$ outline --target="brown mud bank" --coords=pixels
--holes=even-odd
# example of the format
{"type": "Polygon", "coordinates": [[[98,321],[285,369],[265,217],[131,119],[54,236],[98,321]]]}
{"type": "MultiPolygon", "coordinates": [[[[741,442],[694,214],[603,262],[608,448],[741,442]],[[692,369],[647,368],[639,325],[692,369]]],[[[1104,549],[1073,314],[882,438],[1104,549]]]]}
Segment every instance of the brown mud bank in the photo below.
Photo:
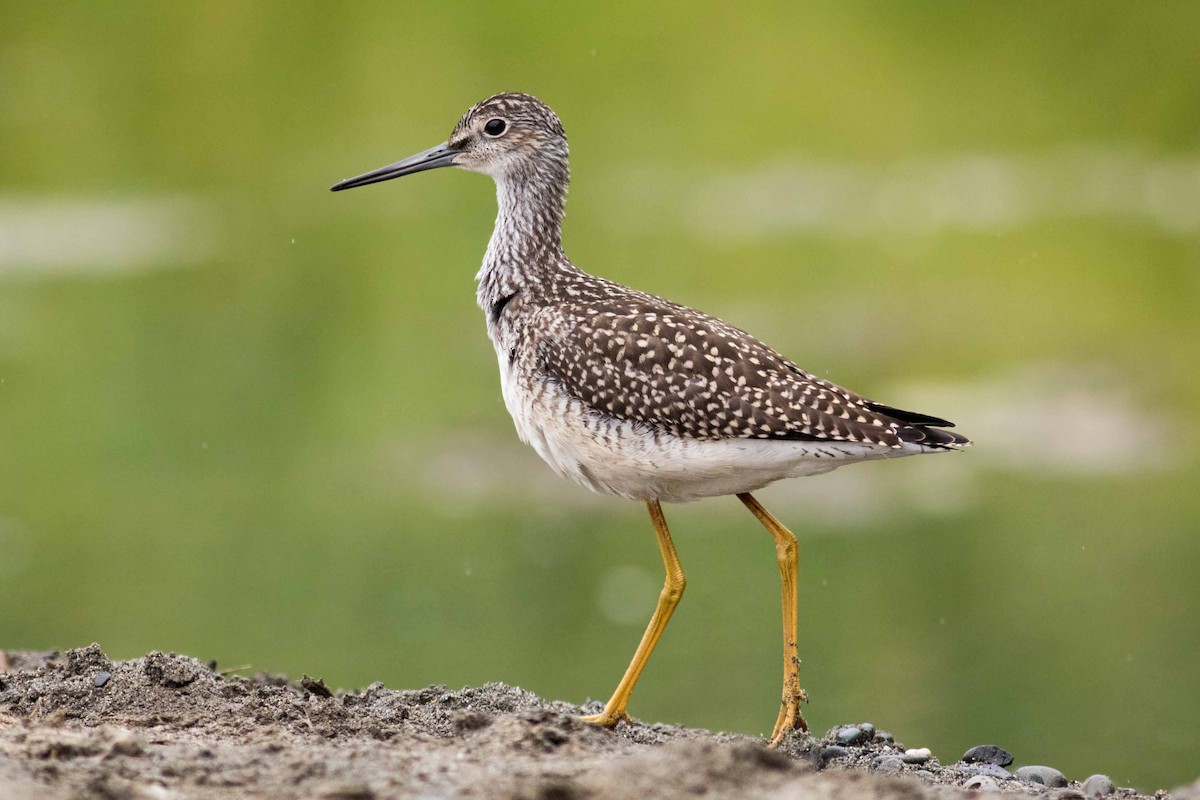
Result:
{"type": "MultiPolygon", "coordinates": [[[[1007,770],[983,764],[944,765],[906,752],[887,735],[862,725],[856,734],[837,729],[824,739],[794,735],[776,752],[752,737],[638,722],[608,732],[577,721],[577,715],[598,710],[547,700],[503,683],[454,691],[438,686],[409,691],[388,690],[378,683],[358,692],[331,692],[319,681],[290,682],[280,676],[227,676],[192,658],[153,652],[142,658],[113,662],[96,646],[54,653],[0,652],[0,800],[166,800],[189,798],[320,798],[324,800],[383,800],[387,798],[525,798],[529,800],[582,800],[594,798],[883,798],[1036,797],[1058,800],[1086,797],[1082,784],[1048,787],[1006,776],[1007,770]]],[[[1182,800],[1200,800],[1200,782],[1173,793],[1182,800]]],[[[1131,790],[1115,789],[1112,798],[1137,797],[1131,790]]]]}

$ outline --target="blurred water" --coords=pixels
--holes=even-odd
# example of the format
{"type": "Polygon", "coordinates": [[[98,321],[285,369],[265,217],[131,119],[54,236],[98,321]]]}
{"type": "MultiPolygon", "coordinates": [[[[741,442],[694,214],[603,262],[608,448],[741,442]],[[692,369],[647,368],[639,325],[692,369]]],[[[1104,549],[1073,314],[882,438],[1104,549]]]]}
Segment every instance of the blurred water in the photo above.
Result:
{"type": "Polygon", "coordinates": [[[63,275],[114,274],[210,263],[219,253],[214,213],[198,200],[184,197],[162,197],[115,200],[104,198],[17,196],[0,197],[0,275],[55,278],[63,275]]]}
{"type": "MultiPolygon", "coordinates": [[[[562,114],[574,151],[566,246],[580,266],[702,308],[752,330],[811,370],[886,402],[952,418],[979,443],[968,453],[861,466],[768,489],[761,499],[801,536],[801,647],[814,727],[868,719],[947,760],[984,741],[1079,777],[1106,770],[1120,783],[1152,788],[1194,779],[1200,682],[1200,505],[1197,468],[1200,102],[1200,12],[1192,5],[825,4],[752,11],[516,5],[124,4],[8,7],[0,31],[0,615],[0,647],[54,648],[99,641],[116,657],[168,648],[263,669],[323,675],[331,685],[515,682],[556,698],[606,697],[621,674],[657,594],[659,559],[643,509],[557,480],[512,434],[471,284],[495,213],[491,186],[479,176],[443,172],[335,196],[328,184],[441,141],[465,106],[498,89],[542,94],[562,114]]],[[[631,711],[644,718],[764,733],[778,703],[777,574],[770,540],[734,500],[668,508],[689,591],[639,687],[631,711]]]]}
{"type": "Polygon", "coordinates": [[[701,238],[734,241],[786,236],[810,231],[848,236],[929,235],[952,229],[996,234],[1047,219],[1089,217],[1112,218],[1158,226],[1168,233],[1193,234],[1200,228],[1200,159],[1193,157],[1152,157],[1137,145],[1064,147],[1052,152],[1015,154],[983,153],[921,158],[885,165],[807,162],[801,157],[777,156],[747,172],[714,175],[712,169],[665,171],[649,165],[629,170],[627,182],[649,189],[628,199],[622,224],[647,225],[647,211],[667,202],[680,213],[680,224],[701,238]]]}

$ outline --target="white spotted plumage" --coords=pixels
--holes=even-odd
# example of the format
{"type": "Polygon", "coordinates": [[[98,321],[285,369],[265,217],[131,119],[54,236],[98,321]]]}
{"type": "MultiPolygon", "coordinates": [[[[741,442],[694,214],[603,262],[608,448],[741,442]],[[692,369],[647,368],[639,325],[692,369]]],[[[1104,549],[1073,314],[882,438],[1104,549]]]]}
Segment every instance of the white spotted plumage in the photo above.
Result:
{"type": "Polygon", "coordinates": [[[780,479],[821,473],[849,463],[967,447],[970,440],[944,429],[950,422],[877,404],[804,371],[745,332],[708,315],[581,271],[562,252],[561,228],[568,177],[568,149],[560,121],[548,107],[529,95],[501,94],[472,107],[458,124],[449,144],[481,118],[501,117],[508,121],[509,137],[504,157],[477,157],[457,165],[491,175],[496,181],[499,212],[478,278],[478,297],[499,362],[504,399],[519,434],[557,472],[597,491],[634,499],[680,502],[710,496],[752,491],[780,479]]]}

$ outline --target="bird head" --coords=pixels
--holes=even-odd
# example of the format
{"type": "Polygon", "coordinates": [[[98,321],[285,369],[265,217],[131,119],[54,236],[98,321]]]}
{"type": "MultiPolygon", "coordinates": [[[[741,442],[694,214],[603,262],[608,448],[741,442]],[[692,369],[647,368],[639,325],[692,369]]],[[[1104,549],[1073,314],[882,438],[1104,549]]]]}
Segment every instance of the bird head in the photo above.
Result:
{"type": "Polygon", "coordinates": [[[489,175],[498,181],[522,174],[538,173],[550,168],[565,170],[568,154],[565,132],[557,115],[544,103],[531,95],[516,93],[500,93],[475,104],[461,118],[446,142],[398,162],[340,182],[331,188],[334,192],[380,182],[426,170],[451,166],[489,175]]]}

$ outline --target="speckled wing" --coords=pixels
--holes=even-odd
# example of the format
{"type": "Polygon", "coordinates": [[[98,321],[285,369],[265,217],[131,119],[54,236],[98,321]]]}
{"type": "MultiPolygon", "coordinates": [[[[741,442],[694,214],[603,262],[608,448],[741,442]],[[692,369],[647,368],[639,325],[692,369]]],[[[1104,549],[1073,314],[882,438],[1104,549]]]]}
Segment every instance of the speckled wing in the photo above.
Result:
{"type": "Polygon", "coordinates": [[[544,347],[538,358],[545,373],[597,412],[645,424],[678,436],[709,440],[743,438],[855,442],[899,449],[909,442],[934,447],[959,447],[970,443],[965,437],[939,429],[952,424],[937,418],[883,406],[809,374],[744,331],[695,310],[632,291],[627,296],[558,306],[553,346],[544,347]]]}

